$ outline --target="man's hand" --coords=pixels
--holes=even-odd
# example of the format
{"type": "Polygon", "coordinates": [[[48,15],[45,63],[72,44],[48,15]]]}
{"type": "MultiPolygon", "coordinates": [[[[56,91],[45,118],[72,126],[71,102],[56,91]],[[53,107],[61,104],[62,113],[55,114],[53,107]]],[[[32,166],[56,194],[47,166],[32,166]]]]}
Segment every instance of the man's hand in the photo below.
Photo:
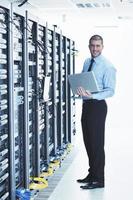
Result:
{"type": "Polygon", "coordinates": [[[82,87],[78,87],[77,90],[77,94],[82,97],[87,97],[92,98],[92,95],[90,91],[86,90],[82,87]]]}

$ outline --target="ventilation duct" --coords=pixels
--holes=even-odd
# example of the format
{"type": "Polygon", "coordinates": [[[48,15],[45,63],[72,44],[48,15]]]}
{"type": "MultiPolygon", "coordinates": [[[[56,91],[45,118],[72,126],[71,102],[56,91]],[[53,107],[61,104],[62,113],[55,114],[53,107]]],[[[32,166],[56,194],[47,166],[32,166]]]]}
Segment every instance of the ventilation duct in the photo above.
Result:
{"type": "Polygon", "coordinates": [[[71,0],[76,6],[77,7],[82,9],[83,8],[110,8],[111,6],[111,0],[71,0]]]}

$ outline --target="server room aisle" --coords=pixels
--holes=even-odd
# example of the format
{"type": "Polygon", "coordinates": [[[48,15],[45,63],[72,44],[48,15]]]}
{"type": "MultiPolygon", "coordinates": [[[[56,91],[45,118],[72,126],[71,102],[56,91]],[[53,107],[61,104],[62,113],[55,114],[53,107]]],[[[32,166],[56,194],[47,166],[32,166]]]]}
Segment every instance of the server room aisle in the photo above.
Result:
{"type": "MultiPolygon", "coordinates": [[[[55,189],[49,198],[49,200],[132,200],[133,195],[132,193],[133,179],[133,175],[132,171],[133,167],[133,160],[132,158],[133,152],[131,136],[132,133],[129,126],[129,128],[120,127],[118,128],[113,127],[111,128],[107,127],[106,134],[106,174],[105,189],[85,190],[80,189],[80,184],[76,182],[76,179],[84,177],[87,173],[87,166],[88,168],[86,157],[86,153],[83,144],[81,132],[80,121],[80,117],[77,121],[78,130],[77,133],[77,138],[78,138],[76,142],[75,147],[78,151],[78,152],[72,163],[55,189]]],[[[79,113],[78,116],[79,118],[79,113]]]]}

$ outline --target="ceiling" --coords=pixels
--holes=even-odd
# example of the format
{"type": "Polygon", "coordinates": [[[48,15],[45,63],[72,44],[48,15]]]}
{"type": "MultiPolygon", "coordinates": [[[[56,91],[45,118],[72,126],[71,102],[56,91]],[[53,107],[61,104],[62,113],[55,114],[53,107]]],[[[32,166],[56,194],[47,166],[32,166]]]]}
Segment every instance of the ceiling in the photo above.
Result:
{"type": "Polygon", "coordinates": [[[129,18],[132,16],[133,16],[133,0],[29,0],[28,2],[35,6],[37,6],[41,9],[49,9],[56,10],[54,9],[64,10],[62,9],[68,10],[72,10],[75,12],[87,14],[88,13],[96,13],[98,12],[102,14],[103,13],[110,13],[114,12],[122,18],[122,17],[129,18]]]}
{"type": "Polygon", "coordinates": [[[64,10],[69,13],[70,11],[74,13],[77,13],[78,16],[89,16],[94,14],[94,15],[98,14],[97,15],[105,16],[105,14],[108,15],[112,16],[113,15],[117,16],[118,19],[124,19],[126,20],[133,19],[133,0],[29,0],[28,2],[32,5],[39,7],[39,9],[46,11],[46,12],[49,11],[55,12],[55,10],[58,10],[58,13],[63,11],[64,13],[64,10]]]}
{"type": "Polygon", "coordinates": [[[132,7],[133,9],[133,0],[37,0],[39,1],[33,0],[29,0],[29,3],[31,3],[35,5],[41,6],[41,8],[63,8],[84,9],[98,9],[105,8],[103,9],[115,7],[119,8],[123,8],[132,7]]]}
{"type": "MultiPolygon", "coordinates": [[[[85,9],[83,10],[88,9],[86,10],[95,9],[107,9],[112,8],[123,9],[132,8],[133,10],[133,0],[27,0],[31,5],[38,6],[45,9],[58,9],[56,8],[65,9],[85,9]]],[[[27,1],[25,0],[8,0],[8,1],[13,2],[17,2],[19,3],[27,1]]]]}
{"type": "MultiPolygon", "coordinates": [[[[29,1],[22,6],[26,8],[29,6],[31,7],[38,8],[42,12],[46,13],[47,12],[51,12],[61,14],[62,12],[66,14],[71,12],[76,14],[79,16],[88,16],[94,14],[94,15],[97,14],[103,16],[105,16],[105,14],[112,16],[114,15],[117,16],[118,19],[133,19],[133,0],[26,0],[29,1]]],[[[26,1],[24,0],[8,0],[8,1],[16,3],[26,1]]]]}

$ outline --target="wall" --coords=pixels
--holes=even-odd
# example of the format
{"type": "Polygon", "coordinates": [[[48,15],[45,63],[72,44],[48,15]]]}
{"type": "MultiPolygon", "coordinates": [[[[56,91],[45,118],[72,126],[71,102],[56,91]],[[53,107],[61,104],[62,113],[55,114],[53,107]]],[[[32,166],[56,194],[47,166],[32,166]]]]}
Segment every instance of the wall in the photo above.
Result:
{"type": "Polygon", "coordinates": [[[55,15],[56,11],[51,13],[47,11],[44,16],[47,15],[51,22],[59,24],[62,28],[67,34],[72,36],[76,41],[79,52],[76,58],[76,72],[80,72],[82,68],[83,60],[87,57],[89,53],[88,48],[88,38],[93,34],[97,33],[102,35],[104,39],[104,48],[103,53],[106,57],[110,59],[115,66],[117,70],[117,78],[116,93],[114,97],[110,99],[108,99],[109,109],[107,124],[108,127],[114,127],[120,129],[120,127],[125,134],[124,130],[132,130],[132,118],[133,108],[132,104],[133,100],[132,89],[133,82],[132,75],[133,69],[132,64],[133,66],[132,59],[132,47],[133,21],[128,19],[127,20],[119,19],[114,16],[111,17],[107,15],[104,15],[100,18],[99,15],[93,15],[88,18],[84,18],[83,16],[77,16],[76,13],[69,12],[67,16],[67,14],[61,15],[59,13],[55,15]]]}

